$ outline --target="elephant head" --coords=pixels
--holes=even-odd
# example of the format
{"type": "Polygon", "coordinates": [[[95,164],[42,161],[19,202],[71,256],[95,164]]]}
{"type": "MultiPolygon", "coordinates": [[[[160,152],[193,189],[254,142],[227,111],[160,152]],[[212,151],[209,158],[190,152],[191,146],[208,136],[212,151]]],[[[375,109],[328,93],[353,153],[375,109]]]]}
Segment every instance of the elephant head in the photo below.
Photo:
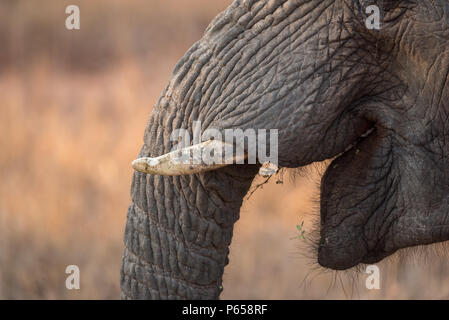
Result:
{"type": "MultiPolygon", "coordinates": [[[[151,114],[139,158],[154,157],[170,158],[173,143],[170,138],[174,130],[183,128],[191,132],[195,121],[201,121],[203,129],[278,129],[278,166],[296,168],[327,159],[333,159],[321,181],[320,236],[317,255],[319,264],[330,269],[346,269],[362,263],[374,263],[402,248],[449,240],[449,2],[441,0],[398,1],[311,0],[235,0],[231,6],[213,20],[201,40],[194,45],[177,64],[170,81],[151,114]],[[366,26],[368,5],[377,5],[381,13],[381,29],[371,29],[366,26]]],[[[176,172],[174,176],[150,173],[141,160],[134,166],[142,172],[135,172],[131,190],[132,202],[128,211],[121,278],[122,298],[218,298],[222,288],[222,279],[233,231],[243,199],[261,164],[235,164],[176,172]]]]}

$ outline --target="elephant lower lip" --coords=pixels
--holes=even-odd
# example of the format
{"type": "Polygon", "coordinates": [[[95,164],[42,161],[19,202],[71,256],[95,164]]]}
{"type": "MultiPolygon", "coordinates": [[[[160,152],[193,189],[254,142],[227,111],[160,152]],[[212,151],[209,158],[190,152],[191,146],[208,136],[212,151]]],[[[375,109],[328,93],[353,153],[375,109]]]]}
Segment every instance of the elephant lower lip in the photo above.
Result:
{"type": "Polygon", "coordinates": [[[372,264],[377,263],[392,253],[380,252],[367,252],[367,249],[362,245],[357,246],[351,245],[351,248],[340,247],[336,248],[326,247],[321,247],[318,253],[318,261],[321,266],[335,270],[346,270],[356,266],[360,264],[372,264]]]}
{"type": "Polygon", "coordinates": [[[364,166],[360,165],[360,161],[369,157],[370,142],[375,136],[376,127],[371,127],[361,135],[341,153],[333,159],[322,179],[321,188],[321,241],[318,250],[318,263],[323,267],[335,270],[345,270],[370,261],[375,262],[379,261],[377,252],[370,252],[370,248],[364,236],[365,228],[363,221],[367,221],[365,210],[357,210],[356,195],[349,193],[345,194],[345,199],[356,199],[348,202],[346,206],[334,205],[338,202],[335,197],[335,193],[353,184],[352,175],[364,177],[366,173],[364,166]]]}
{"type": "Polygon", "coordinates": [[[318,262],[321,266],[335,270],[345,270],[353,267],[361,263],[364,258],[366,253],[366,249],[361,244],[360,246],[348,245],[349,246],[335,247],[320,247],[318,253],[318,262]]]}

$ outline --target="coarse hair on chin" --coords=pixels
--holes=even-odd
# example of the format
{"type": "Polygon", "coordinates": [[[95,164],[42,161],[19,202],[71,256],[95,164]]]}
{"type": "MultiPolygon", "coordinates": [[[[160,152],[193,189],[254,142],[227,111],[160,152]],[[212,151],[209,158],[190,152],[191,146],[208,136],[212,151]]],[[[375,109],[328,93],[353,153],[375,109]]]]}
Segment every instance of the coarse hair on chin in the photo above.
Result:
{"type": "MultiPolygon", "coordinates": [[[[295,238],[298,255],[304,259],[309,268],[300,286],[306,290],[313,283],[315,279],[325,276],[329,279],[327,292],[340,287],[345,297],[349,299],[356,298],[360,296],[359,288],[363,287],[368,274],[366,272],[368,264],[359,264],[351,268],[344,270],[333,270],[319,265],[317,257],[320,244],[320,192],[321,178],[331,161],[320,162],[304,168],[294,169],[291,175],[293,179],[297,177],[305,177],[312,180],[315,185],[315,191],[311,199],[313,203],[312,209],[305,215],[309,221],[309,226],[302,241],[295,238]]],[[[435,273],[435,277],[441,277],[440,273],[444,273],[449,278],[449,241],[431,244],[404,248],[384,258],[381,262],[377,263],[381,268],[383,276],[387,276],[388,281],[404,281],[404,283],[399,282],[398,285],[408,285],[407,280],[397,280],[401,278],[400,272],[411,273],[413,268],[421,269],[424,274],[435,273]]]]}

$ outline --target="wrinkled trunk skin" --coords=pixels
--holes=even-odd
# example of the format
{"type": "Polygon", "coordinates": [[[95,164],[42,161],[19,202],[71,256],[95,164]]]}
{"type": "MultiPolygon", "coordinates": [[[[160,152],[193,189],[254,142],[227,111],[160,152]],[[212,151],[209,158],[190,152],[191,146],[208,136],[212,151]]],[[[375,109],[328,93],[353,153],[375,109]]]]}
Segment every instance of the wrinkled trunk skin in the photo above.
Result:
{"type": "MultiPolygon", "coordinates": [[[[243,197],[247,191],[257,168],[248,171],[248,167],[237,180],[224,170],[198,175],[175,177],[165,177],[135,173],[132,186],[132,203],[129,207],[125,235],[126,248],[124,253],[121,277],[122,299],[217,299],[222,289],[221,282],[224,267],[227,263],[228,248],[231,242],[234,224],[239,217],[239,211],[243,197]]],[[[140,156],[154,156],[156,148],[148,149],[144,147],[140,156]]],[[[150,141],[156,141],[156,131],[150,141]]]]}
{"type": "MultiPolygon", "coordinates": [[[[229,166],[216,171],[186,176],[166,177],[135,172],[131,190],[132,203],[129,208],[124,239],[126,248],[123,255],[121,278],[121,299],[218,299],[222,289],[222,277],[228,254],[233,232],[234,223],[238,220],[243,198],[247,192],[259,166],[229,166]]],[[[155,157],[172,151],[173,143],[169,140],[173,130],[182,128],[189,130],[193,138],[192,122],[196,120],[202,121],[203,130],[208,127],[215,117],[206,118],[206,110],[210,103],[202,103],[206,98],[214,99],[218,96],[216,92],[210,98],[211,88],[205,93],[206,81],[221,82],[221,67],[215,62],[211,63],[211,51],[205,41],[200,41],[191,48],[176,67],[169,84],[153,110],[145,133],[144,144],[139,156],[155,157]],[[198,72],[209,64],[215,69],[206,77],[198,72]]]]}
{"type": "MultiPolygon", "coordinates": [[[[211,172],[185,176],[166,177],[135,172],[131,189],[132,202],[128,211],[124,240],[125,244],[121,274],[121,299],[218,299],[222,289],[222,277],[225,266],[228,262],[228,254],[233,232],[234,223],[238,220],[243,198],[247,192],[259,166],[244,166],[232,166],[211,172]]],[[[210,49],[200,41],[191,48],[177,65],[170,82],[153,110],[145,133],[144,142],[139,157],[155,157],[172,151],[173,143],[169,140],[173,130],[182,128],[190,131],[192,137],[192,122],[196,120],[202,121],[203,131],[210,123],[211,119],[205,118],[207,103],[202,104],[205,82],[211,80],[198,73],[210,59],[210,49]]],[[[220,68],[215,64],[215,71],[210,73],[219,84],[220,68]]]]}

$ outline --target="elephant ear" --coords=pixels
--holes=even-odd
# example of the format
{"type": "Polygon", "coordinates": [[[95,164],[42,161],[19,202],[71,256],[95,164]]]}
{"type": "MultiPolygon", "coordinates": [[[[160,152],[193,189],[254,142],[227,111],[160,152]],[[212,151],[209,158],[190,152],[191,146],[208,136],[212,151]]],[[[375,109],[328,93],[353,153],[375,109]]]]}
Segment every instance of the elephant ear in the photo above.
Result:
{"type": "Polygon", "coordinates": [[[442,169],[438,171],[437,160],[431,157],[425,147],[406,142],[389,130],[377,130],[356,146],[333,161],[323,177],[321,187],[321,234],[319,246],[318,260],[322,266],[334,269],[346,269],[361,263],[374,263],[402,248],[449,240],[449,196],[448,178],[442,169]]]}

